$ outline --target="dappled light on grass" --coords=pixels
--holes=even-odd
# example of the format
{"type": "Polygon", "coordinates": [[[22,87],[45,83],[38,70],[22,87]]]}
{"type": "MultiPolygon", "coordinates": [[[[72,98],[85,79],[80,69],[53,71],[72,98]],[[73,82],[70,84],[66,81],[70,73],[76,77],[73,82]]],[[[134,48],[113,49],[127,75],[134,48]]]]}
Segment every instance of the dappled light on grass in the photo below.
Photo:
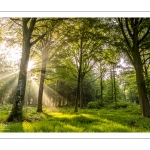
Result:
{"type": "Polygon", "coordinates": [[[62,118],[66,118],[70,119],[76,116],[77,115],[72,115],[60,113],[59,112],[57,113],[53,113],[52,115],[53,117],[61,119],[62,118]]]}
{"type": "Polygon", "coordinates": [[[26,121],[25,120],[22,124],[24,132],[35,132],[32,124],[26,121]]]}
{"type": "MultiPolygon", "coordinates": [[[[129,132],[132,130],[127,126],[123,125],[114,121],[112,121],[105,119],[100,119],[98,123],[97,121],[97,123],[92,125],[91,128],[91,130],[99,132],[129,132]]],[[[134,132],[133,128],[132,131],[133,132],[134,132]]]]}
{"type": "Polygon", "coordinates": [[[23,122],[7,123],[5,120],[9,114],[10,108],[11,110],[11,105],[5,105],[0,107],[1,114],[0,119],[0,132],[150,132],[150,122],[149,118],[145,118],[141,117],[142,116],[137,113],[141,110],[138,106],[131,106],[127,108],[123,109],[97,109],[91,110],[89,109],[79,110],[78,114],[73,112],[73,108],[60,108],[50,107],[48,108],[44,107],[43,109],[43,113],[40,113],[36,112],[36,107],[31,107],[25,106],[23,110],[24,118],[23,122]]]}
{"type": "Polygon", "coordinates": [[[35,128],[34,132],[37,132],[39,126],[40,132],[44,131],[42,132],[133,132],[140,131],[137,127],[137,130],[135,127],[131,127],[125,123],[121,124],[122,120],[121,122],[120,120],[120,124],[117,120],[120,112],[121,115],[121,110],[117,113],[114,111],[109,112],[109,110],[105,111],[101,110],[103,114],[103,117],[102,117],[95,115],[95,110],[93,116],[91,111],[90,114],[82,114],[82,113],[77,115],[75,114],[68,114],[57,112],[52,112],[48,115],[51,115],[47,117],[48,121],[42,121],[41,124],[37,122],[33,123],[34,128],[35,128]],[[112,121],[109,117],[112,112],[112,121]],[[108,120],[107,118],[108,116],[108,120]]]}
{"type": "Polygon", "coordinates": [[[24,132],[22,125],[22,123],[10,123],[8,125],[7,123],[7,128],[5,129],[8,129],[4,132],[24,132]]]}
{"type": "Polygon", "coordinates": [[[7,124],[3,123],[1,123],[0,126],[0,132],[7,132],[8,128],[7,130],[7,124]]]}

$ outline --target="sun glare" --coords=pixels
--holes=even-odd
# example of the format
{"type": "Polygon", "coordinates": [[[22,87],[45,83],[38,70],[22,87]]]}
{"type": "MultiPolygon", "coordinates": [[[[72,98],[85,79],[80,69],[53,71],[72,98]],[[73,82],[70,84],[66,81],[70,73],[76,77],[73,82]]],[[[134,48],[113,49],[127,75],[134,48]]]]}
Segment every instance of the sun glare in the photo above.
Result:
{"type": "Polygon", "coordinates": [[[27,71],[29,71],[34,67],[34,63],[31,59],[28,63],[28,67],[27,71]]]}
{"type": "Polygon", "coordinates": [[[21,49],[17,47],[15,48],[13,48],[5,49],[6,57],[7,61],[10,61],[15,63],[16,62],[20,61],[21,57],[21,49]]]}

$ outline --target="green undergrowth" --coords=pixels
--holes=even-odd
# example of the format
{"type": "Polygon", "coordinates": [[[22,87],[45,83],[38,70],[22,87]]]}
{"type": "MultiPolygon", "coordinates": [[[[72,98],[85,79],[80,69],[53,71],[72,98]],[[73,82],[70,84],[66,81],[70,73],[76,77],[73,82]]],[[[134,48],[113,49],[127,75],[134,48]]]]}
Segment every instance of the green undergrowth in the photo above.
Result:
{"type": "Polygon", "coordinates": [[[141,116],[140,107],[137,105],[133,105],[133,104],[126,107],[115,108],[117,107],[110,106],[106,108],[98,109],[81,109],[76,113],[74,112],[74,108],[67,108],[69,107],[61,108],[53,108],[55,107],[47,108],[43,108],[43,113],[40,113],[36,112],[36,107],[33,107],[25,106],[23,110],[24,118],[25,119],[21,122],[10,123],[5,121],[9,114],[11,110],[11,105],[6,105],[0,106],[0,132],[149,132],[150,130],[150,120],[149,118],[145,118],[141,116]]]}

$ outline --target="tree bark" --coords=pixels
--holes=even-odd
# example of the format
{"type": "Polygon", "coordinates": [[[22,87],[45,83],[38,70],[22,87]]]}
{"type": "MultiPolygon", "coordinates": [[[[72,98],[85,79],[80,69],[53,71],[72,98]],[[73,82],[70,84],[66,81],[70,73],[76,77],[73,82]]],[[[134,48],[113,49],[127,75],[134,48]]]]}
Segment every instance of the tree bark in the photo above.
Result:
{"type": "Polygon", "coordinates": [[[62,98],[58,97],[58,107],[61,107],[61,99],[62,98]]]}
{"type": "Polygon", "coordinates": [[[81,36],[80,45],[80,50],[79,63],[78,75],[77,88],[77,94],[75,103],[75,107],[74,112],[78,112],[78,105],[79,99],[81,102],[81,96],[80,98],[81,93],[80,95],[81,91],[81,80],[82,66],[82,52],[83,54],[82,45],[83,44],[82,41],[83,43],[82,38],[81,36]]]}
{"type": "Polygon", "coordinates": [[[80,80],[80,108],[83,109],[83,83],[84,75],[81,71],[80,80]]]}
{"type": "Polygon", "coordinates": [[[78,71],[78,76],[77,89],[76,95],[75,106],[74,112],[78,112],[78,105],[80,93],[80,73],[78,71]]]}
{"type": "Polygon", "coordinates": [[[113,74],[111,70],[111,98],[113,102],[114,98],[114,91],[113,93],[114,89],[114,85],[113,78],[113,74]]]}
{"type": "Polygon", "coordinates": [[[30,37],[28,32],[29,32],[27,27],[27,23],[24,19],[23,21],[23,43],[22,56],[21,60],[19,76],[18,81],[17,90],[15,98],[12,109],[11,113],[8,118],[7,121],[22,121],[22,109],[24,102],[25,90],[26,86],[27,70],[28,63],[30,51],[31,44],[30,43],[30,37]]]}
{"type": "Polygon", "coordinates": [[[114,102],[116,105],[117,97],[116,84],[115,72],[114,68],[115,70],[114,63],[113,66],[113,76],[114,84],[113,82],[114,88],[114,102]]]}
{"type": "Polygon", "coordinates": [[[147,95],[147,93],[145,85],[144,75],[143,68],[140,56],[140,53],[136,53],[134,58],[135,62],[136,78],[138,89],[139,97],[139,101],[141,109],[142,115],[143,117],[147,117],[149,118],[150,116],[149,103],[147,95]]]}
{"type": "Polygon", "coordinates": [[[8,118],[7,117],[7,121],[22,121],[22,110],[24,103],[24,99],[26,86],[27,72],[28,63],[30,54],[30,48],[35,44],[41,39],[45,36],[45,34],[41,35],[35,40],[32,42],[30,41],[32,37],[32,33],[34,29],[36,22],[36,18],[22,18],[23,26],[22,25],[23,37],[22,55],[21,59],[20,68],[20,70],[19,75],[17,88],[17,92],[16,92],[14,101],[13,105],[12,110],[8,118]]]}
{"type": "Polygon", "coordinates": [[[103,103],[103,72],[101,70],[100,75],[100,101],[102,105],[103,103]]]}
{"type": "Polygon", "coordinates": [[[46,70],[46,64],[45,60],[42,60],[41,72],[40,83],[39,88],[38,99],[38,103],[37,112],[42,112],[42,98],[43,96],[44,82],[46,70]]]}
{"type": "MultiPolygon", "coordinates": [[[[136,80],[138,88],[139,100],[140,105],[142,114],[143,117],[147,117],[150,118],[149,101],[148,102],[147,92],[145,86],[144,74],[142,60],[140,55],[139,46],[147,35],[149,34],[150,26],[148,27],[147,32],[143,35],[141,39],[139,39],[139,31],[143,32],[137,27],[139,27],[139,23],[143,23],[139,21],[139,18],[133,18],[129,19],[126,19],[126,22],[130,23],[131,23],[132,33],[130,28],[129,28],[127,23],[126,23],[126,27],[128,30],[128,34],[130,31],[130,34],[129,34],[132,40],[130,40],[127,36],[125,32],[126,32],[124,28],[123,21],[122,19],[118,19],[120,27],[121,30],[125,40],[128,47],[128,49],[126,51],[131,61],[132,62],[136,72],[136,80]]],[[[145,29],[144,27],[143,29],[145,29]]],[[[141,21],[141,18],[140,20],[141,21]]]]}
{"type": "Polygon", "coordinates": [[[43,96],[44,82],[46,71],[46,65],[48,58],[49,45],[48,38],[47,41],[45,45],[43,43],[43,47],[44,47],[42,51],[41,50],[42,54],[42,59],[41,72],[40,83],[39,88],[38,99],[38,103],[37,112],[42,112],[42,102],[43,96]]]}

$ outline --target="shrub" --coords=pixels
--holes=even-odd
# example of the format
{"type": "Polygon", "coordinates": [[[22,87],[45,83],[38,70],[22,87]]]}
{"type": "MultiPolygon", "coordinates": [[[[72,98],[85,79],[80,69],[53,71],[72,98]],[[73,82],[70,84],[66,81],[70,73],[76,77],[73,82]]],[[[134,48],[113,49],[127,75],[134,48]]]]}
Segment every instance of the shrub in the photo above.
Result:
{"type": "Polygon", "coordinates": [[[115,109],[126,108],[131,104],[127,102],[117,102],[115,105],[114,103],[107,106],[108,109],[115,109]]]}
{"type": "Polygon", "coordinates": [[[117,108],[115,109],[122,108],[127,108],[129,105],[129,103],[125,102],[119,102],[117,103],[116,103],[115,107],[117,108]]]}
{"type": "Polygon", "coordinates": [[[91,101],[93,102],[89,102],[87,106],[88,109],[96,109],[97,107],[97,102],[91,101]]]}
{"type": "Polygon", "coordinates": [[[101,108],[105,106],[105,105],[104,101],[102,104],[100,100],[97,101],[98,108],[101,108]]]}
{"type": "Polygon", "coordinates": [[[100,101],[91,101],[93,102],[89,102],[87,106],[88,109],[98,109],[104,106],[100,101]]]}

